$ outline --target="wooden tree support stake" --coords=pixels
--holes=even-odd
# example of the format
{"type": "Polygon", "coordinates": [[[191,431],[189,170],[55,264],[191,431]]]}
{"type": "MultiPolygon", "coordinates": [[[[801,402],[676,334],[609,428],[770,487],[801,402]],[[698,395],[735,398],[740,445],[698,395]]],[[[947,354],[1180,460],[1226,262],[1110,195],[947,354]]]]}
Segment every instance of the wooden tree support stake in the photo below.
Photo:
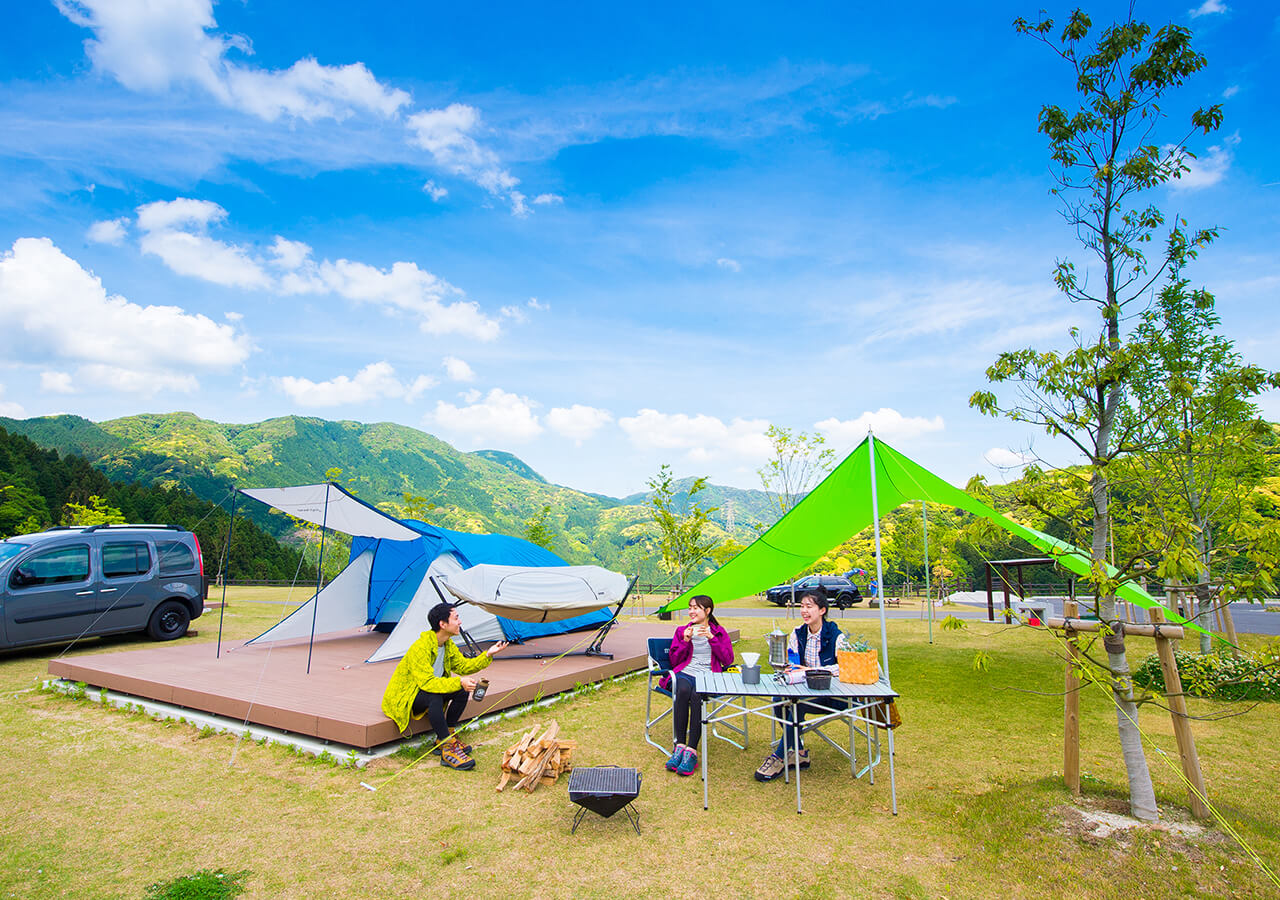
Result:
{"type": "MultiPolygon", "coordinates": [[[[1074,630],[1067,630],[1065,638],[1067,649],[1067,658],[1064,701],[1064,779],[1067,787],[1073,795],[1080,795],[1079,695],[1080,681],[1077,674],[1078,656],[1077,641],[1074,630]]],[[[1064,604],[1064,617],[1073,618],[1077,615],[1077,602],[1067,600],[1064,604]]]]}
{"type": "MultiPolygon", "coordinates": [[[[1185,699],[1170,638],[1157,633],[1155,639],[1163,675],[1172,722],[1179,752],[1182,771],[1190,786],[1190,807],[1196,818],[1207,819],[1211,815],[1205,800],[1207,796],[1192,732],[1187,714],[1185,699]]],[[[1153,608],[1149,613],[1152,622],[1158,624],[1164,621],[1163,611],[1153,608]]]]}

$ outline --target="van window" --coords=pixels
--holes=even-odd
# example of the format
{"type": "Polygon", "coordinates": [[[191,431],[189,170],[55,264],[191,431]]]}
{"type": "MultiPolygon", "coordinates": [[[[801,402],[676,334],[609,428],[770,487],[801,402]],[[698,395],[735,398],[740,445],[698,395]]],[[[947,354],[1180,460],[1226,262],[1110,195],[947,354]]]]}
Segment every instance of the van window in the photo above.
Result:
{"type": "Polygon", "coordinates": [[[89,547],[85,545],[76,545],[56,549],[37,554],[24,561],[13,573],[10,578],[10,587],[17,588],[84,581],[88,579],[90,569],[89,560],[89,547]]]}
{"type": "Polygon", "coordinates": [[[150,550],[146,542],[113,542],[102,545],[103,577],[117,577],[143,575],[149,572],[151,565],[150,550]]]}
{"type": "Polygon", "coordinates": [[[159,570],[161,575],[191,572],[197,567],[193,551],[182,541],[157,541],[156,544],[160,562],[159,570]]]}

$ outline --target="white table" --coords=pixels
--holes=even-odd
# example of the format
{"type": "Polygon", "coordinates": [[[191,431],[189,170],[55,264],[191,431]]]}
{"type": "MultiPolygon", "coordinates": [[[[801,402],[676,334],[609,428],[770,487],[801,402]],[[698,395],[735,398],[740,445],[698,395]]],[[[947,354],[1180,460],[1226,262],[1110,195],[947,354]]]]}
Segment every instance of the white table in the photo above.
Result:
{"type": "MultiPolygon", "coordinates": [[[[695,676],[695,690],[708,698],[702,705],[703,732],[701,755],[701,765],[704,790],[704,809],[709,808],[708,734],[715,723],[744,715],[755,715],[783,726],[784,761],[790,748],[785,747],[787,715],[795,716],[795,707],[804,702],[823,699],[842,699],[850,702],[847,708],[807,715],[802,727],[804,731],[815,730],[825,723],[842,719],[848,722],[850,734],[848,749],[841,747],[819,731],[820,736],[850,760],[850,771],[854,778],[867,774],[874,785],[874,769],[881,761],[879,730],[884,726],[878,718],[872,718],[872,709],[885,701],[896,699],[898,695],[885,680],[869,685],[845,684],[833,676],[829,690],[810,689],[805,682],[790,684],[770,673],[761,673],[759,684],[744,684],[740,673],[700,673],[695,676]],[[858,770],[854,742],[859,733],[867,739],[868,751],[867,765],[858,770]],[[775,714],[774,698],[780,698],[785,707],[781,717],[775,714]],[[768,700],[765,706],[750,706],[746,701],[751,698],[768,700]]],[[[894,740],[892,729],[883,728],[887,735],[892,812],[897,814],[893,752],[894,740]]],[[[789,782],[790,768],[795,775],[797,814],[802,813],[799,758],[796,753],[794,767],[784,766],[784,776],[789,782]]]]}

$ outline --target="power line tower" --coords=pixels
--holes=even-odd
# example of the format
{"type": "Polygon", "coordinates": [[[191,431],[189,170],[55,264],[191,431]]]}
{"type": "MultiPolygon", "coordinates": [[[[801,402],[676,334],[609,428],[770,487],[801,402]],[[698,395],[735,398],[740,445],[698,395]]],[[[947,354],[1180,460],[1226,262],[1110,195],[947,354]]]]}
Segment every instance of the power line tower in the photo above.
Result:
{"type": "Polygon", "coordinates": [[[734,504],[732,499],[728,499],[725,504],[726,516],[726,525],[727,529],[731,534],[735,529],[736,521],[734,504]]]}

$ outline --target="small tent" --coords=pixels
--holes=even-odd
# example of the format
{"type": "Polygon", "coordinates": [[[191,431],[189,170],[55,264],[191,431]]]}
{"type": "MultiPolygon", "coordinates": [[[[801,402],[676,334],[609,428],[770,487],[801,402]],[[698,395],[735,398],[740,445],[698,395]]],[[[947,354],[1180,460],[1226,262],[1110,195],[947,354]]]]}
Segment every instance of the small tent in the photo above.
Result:
{"type": "MultiPolygon", "coordinates": [[[[428,576],[448,576],[482,563],[535,567],[567,565],[558,555],[516,537],[460,533],[414,520],[398,520],[350,495],[338,485],[322,484],[281,488],[245,489],[241,492],[296,517],[352,535],[353,541],[348,566],[328,585],[280,623],[247,643],[256,643],[298,638],[368,625],[392,634],[368,662],[398,658],[427,625],[426,612],[436,603],[448,598],[439,594],[428,576]]],[[[535,637],[597,627],[612,618],[609,609],[601,609],[555,623],[533,624],[500,618],[478,606],[464,605],[458,610],[465,630],[476,641],[507,639],[516,643],[535,637]]]]}

